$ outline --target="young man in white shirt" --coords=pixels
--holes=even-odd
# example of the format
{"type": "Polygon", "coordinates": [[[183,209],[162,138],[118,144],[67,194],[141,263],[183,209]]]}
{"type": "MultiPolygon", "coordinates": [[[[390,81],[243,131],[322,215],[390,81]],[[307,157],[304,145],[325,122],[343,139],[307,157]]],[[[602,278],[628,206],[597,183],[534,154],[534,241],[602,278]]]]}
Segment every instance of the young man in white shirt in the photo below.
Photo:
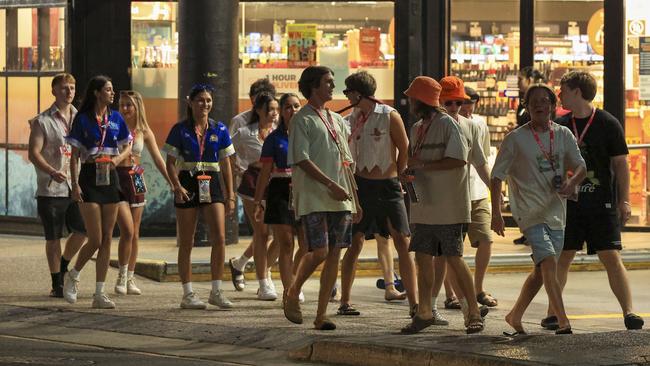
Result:
{"type": "Polygon", "coordinates": [[[63,73],[55,76],[52,81],[52,90],[55,100],[52,106],[29,121],[31,130],[29,140],[28,158],[34,165],[37,177],[37,199],[38,213],[43,225],[46,239],[46,254],[52,279],[52,289],[49,296],[62,298],[64,274],[71,259],[79,250],[86,238],[84,225],[77,203],[70,198],[71,186],[69,174],[69,166],[71,149],[65,140],[77,111],[72,104],[75,94],[75,80],[72,75],[63,73]],[[62,255],[60,241],[65,226],[70,233],[62,255]]]}

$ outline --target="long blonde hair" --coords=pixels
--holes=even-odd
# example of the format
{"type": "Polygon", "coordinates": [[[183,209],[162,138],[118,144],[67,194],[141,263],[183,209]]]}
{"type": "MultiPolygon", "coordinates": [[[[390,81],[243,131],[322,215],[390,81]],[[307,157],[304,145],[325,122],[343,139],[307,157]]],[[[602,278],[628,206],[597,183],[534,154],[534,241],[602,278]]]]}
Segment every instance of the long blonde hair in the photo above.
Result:
{"type": "Polygon", "coordinates": [[[135,108],[136,116],[136,126],[135,130],[138,132],[142,132],[148,130],[149,128],[147,121],[146,113],[144,105],[141,94],[136,91],[126,90],[120,92],[120,98],[127,97],[133,104],[135,108]]]}

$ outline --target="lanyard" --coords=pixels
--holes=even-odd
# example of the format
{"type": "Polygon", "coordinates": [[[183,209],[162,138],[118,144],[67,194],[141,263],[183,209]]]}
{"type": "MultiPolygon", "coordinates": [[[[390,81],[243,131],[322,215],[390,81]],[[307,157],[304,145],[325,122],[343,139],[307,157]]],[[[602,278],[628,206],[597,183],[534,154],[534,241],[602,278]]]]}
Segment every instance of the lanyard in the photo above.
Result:
{"type": "Polygon", "coordinates": [[[129,154],[129,157],[132,165],[135,165],[135,161],[133,153],[133,146],[137,137],[137,131],[135,128],[132,132],[131,130],[130,132],[132,136],[132,141],[130,142],[131,146],[131,150],[129,154]]]}
{"type": "Polygon", "coordinates": [[[106,136],[108,127],[108,118],[107,114],[104,114],[103,123],[102,125],[102,121],[101,117],[97,118],[96,121],[101,133],[101,139],[99,147],[99,150],[102,151],[103,149],[106,136]]]}
{"type": "Polygon", "coordinates": [[[589,120],[588,121],[581,134],[579,136],[577,129],[576,123],[575,121],[575,117],[572,116],[572,125],[575,136],[577,138],[577,142],[578,146],[580,146],[585,136],[587,131],[593,122],[595,115],[596,110],[594,107],[593,110],[589,120]]]}
{"type": "Polygon", "coordinates": [[[207,131],[209,127],[209,123],[208,125],[204,131],[204,135],[201,135],[202,138],[198,137],[200,136],[198,127],[195,127],[195,132],[197,139],[197,140],[199,147],[199,157],[198,161],[201,162],[204,153],[205,145],[205,138],[207,134],[207,131]]]}
{"type": "Polygon", "coordinates": [[[543,154],[546,159],[551,165],[552,170],[556,173],[556,170],[553,157],[554,132],[551,125],[551,123],[549,120],[549,136],[550,140],[549,145],[549,150],[548,154],[544,149],[543,145],[539,137],[539,136],[531,124],[529,126],[538,145],[543,154]]]}
{"type": "Polygon", "coordinates": [[[322,114],[314,107],[310,105],[309,105],[317,114],[326,127],[330,135],[338,146],[337,132],[334,128],[332,118],[330,113],[328,109],[327,112],[328,120],[326,120],[322,114]]]}
{"type": "Polygon", "coordinates": [[[360,133],[363,128],[363,127],[369,118],[369,117],[372,112],[370,112],[367,114],[363,114],[363,112],[360,112],[362,116],[358,123],[357,123],[355,128],[350,135],[348,139],[348,142],[350,142],[360,133]]]}
{"type": "Polygon", "coordinates": [[[425,127],[425,121],[419,126],[417,133],[416,144],[414,145],[413,152],[413,157],[418,157],[419,154],[422,147],[424,143],[424,140],[429,130],[429,129],[433,123],[432,120],[429,120],[425,127]]]}

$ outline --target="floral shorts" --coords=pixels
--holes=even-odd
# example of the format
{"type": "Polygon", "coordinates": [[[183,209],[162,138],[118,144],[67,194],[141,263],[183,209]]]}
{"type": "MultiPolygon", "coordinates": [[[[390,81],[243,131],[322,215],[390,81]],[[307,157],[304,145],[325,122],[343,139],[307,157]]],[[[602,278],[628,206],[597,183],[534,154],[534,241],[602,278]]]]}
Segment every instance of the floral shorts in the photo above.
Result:
{"type": "Polygon", "coordinates": [[[348,211],[340,211],[338,212],[315,212],[301,216],[301,220],[309,250],[319,249],[327,246],[331,248],[347,248],[351,246],[352,236],[352,214],[348,211]]]}

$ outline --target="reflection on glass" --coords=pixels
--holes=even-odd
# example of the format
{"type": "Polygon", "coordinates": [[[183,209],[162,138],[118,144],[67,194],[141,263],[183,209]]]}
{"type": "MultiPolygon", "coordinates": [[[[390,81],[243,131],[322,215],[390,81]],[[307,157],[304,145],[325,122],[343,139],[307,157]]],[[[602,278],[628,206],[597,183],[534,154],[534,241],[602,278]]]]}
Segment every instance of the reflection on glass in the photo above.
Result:
{"type": "Polygon", "coordinates": [[[64,70],[65,12],[64,8],[14,8],[5,10],[7,63],[6,71],[40,71],[64,70]]]}
{"type": "Polygon", "coordinates": [[[516,122],[516,112],[518,97],[517,75],[519,67],[519,1],[507,0],[496,2],[488,2],[480,0],[451,0],[451,74],[463,79],[465,85],[476,90],[480,99],[474,110],[474,114],[482,116],[488,124],[492,143],[497,146],[516,122]]]}
{"type": "Polygon", "coordinates": [[[8,77],[8,103],[7,107],[8,111],[9,131],[8,140],[9,144],[28,144],[28,141],[30,129],[27,121],[32,118],[38,113],[37,106],[37,89],[38,77],[22,77],[8,77]]]}

